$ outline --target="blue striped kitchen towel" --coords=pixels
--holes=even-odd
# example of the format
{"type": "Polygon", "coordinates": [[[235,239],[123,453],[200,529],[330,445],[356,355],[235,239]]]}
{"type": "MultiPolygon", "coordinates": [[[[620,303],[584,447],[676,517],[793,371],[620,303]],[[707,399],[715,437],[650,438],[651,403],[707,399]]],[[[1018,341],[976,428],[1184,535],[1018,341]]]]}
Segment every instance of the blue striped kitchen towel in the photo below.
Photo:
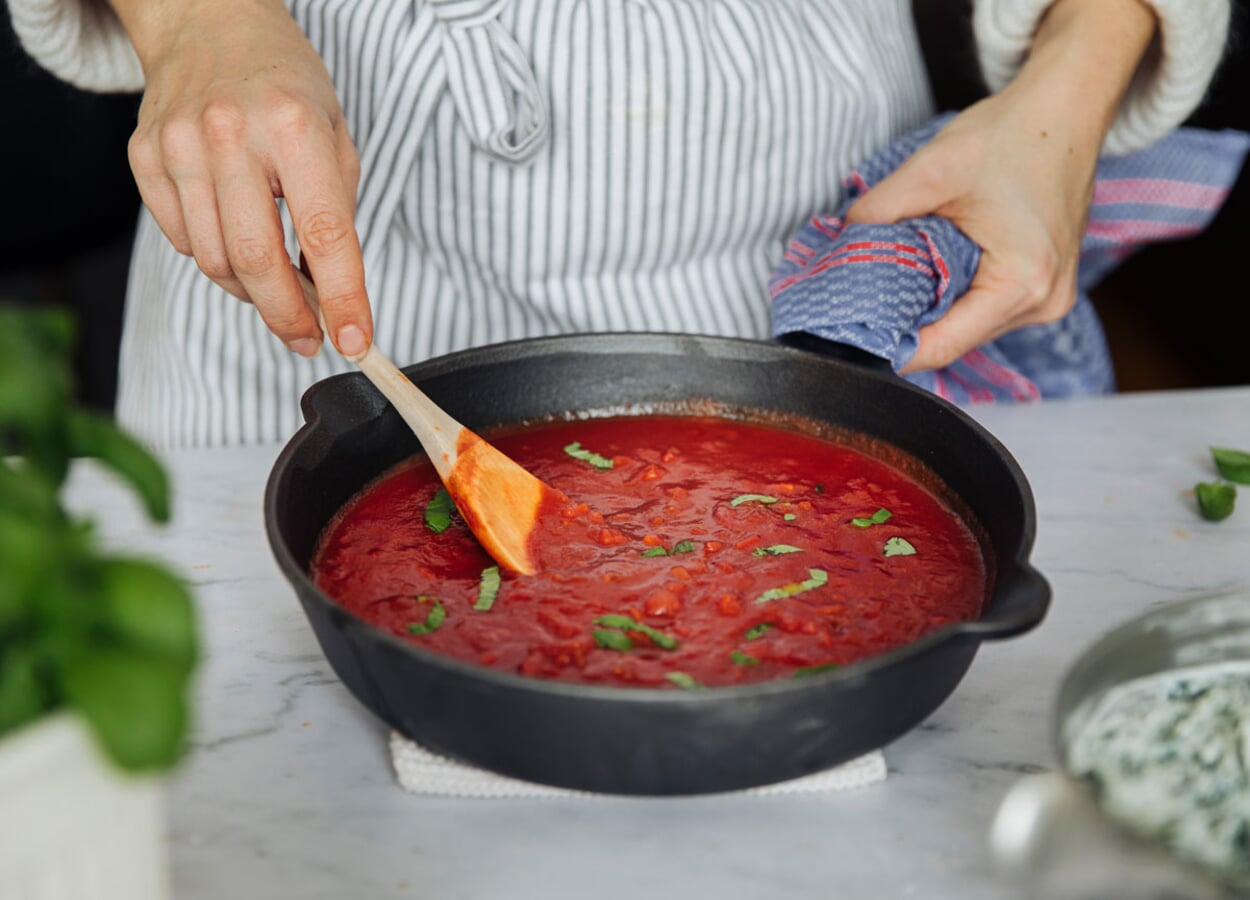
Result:
{"type": "MultiPolygon", "coordinates": [[[[1102,328],[1086,291],[1139,247],[1149,243],[1194,235],[1210,224],[1235,180],[1250,146],[1250,135],[1233,131],[1216,132],[1182,128],[1138,152],[1099,160],[1088,225],[1081,247],[1076,306],[1058,322],[1020,328],[970,352],[944,369],[906,376],[912,381],[956,403],[1019,401],[1109,392],[1115,388],[1111,359],[1102,328]]],[[[817,215],[792,239],[770,281],[774,336],[805,332],[859,348],[901,367],[916,353],[918,329],[939,319],[972,284],[981,250],[951,222],[937,215],[892,224],[847,224],[843,217],[850,204],[936,135],[953,115],[947,114],[899,140],[858,168],[846,181],[844,206],[835,214],[817,215]]]]}

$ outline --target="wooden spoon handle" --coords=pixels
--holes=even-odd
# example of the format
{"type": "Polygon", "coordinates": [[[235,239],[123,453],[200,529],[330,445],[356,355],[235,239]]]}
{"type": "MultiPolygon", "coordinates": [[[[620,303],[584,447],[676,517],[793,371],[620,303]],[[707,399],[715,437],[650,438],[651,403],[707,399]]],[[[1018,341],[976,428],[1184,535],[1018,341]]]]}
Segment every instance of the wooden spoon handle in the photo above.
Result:
{"type": "MultiPolygon", "coordinates": [[[[375,345],[371,344],[362,355],[345,357],[356,364],[366,376],[391,403],[416,435],[427,455],[444,481],[448,478],[457,458],[457,448],[464,426],[449,415],[411,382],[375,345]]],[[[303,273],[296,271],[307,303],[316,315],[322,330],[326,330],[316,287],[303,273]]]]}

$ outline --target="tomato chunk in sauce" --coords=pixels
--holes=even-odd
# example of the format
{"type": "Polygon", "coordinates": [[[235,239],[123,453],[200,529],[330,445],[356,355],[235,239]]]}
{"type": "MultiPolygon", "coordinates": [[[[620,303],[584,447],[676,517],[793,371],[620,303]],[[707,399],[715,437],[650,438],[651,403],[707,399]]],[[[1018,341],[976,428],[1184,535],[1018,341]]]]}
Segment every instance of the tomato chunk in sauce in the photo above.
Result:
{"type": "Polygon", "coordinates": [[[352,500],[327,528],[311,566],[315,584],[348,610],[378,627],[437,653],[521,675],[607,685],[682,688],[722,686],[793,677],[851,663],[913,641],[945,624],[978,617],[988,586],[980,545],[966,524],[929,490],[891,465],[840,444],[769,426],[712,417],[629,416],[544,425],[494,437],[497,446],[571,499],[536,536],[533,551],[542,565],[534,577],[499,573],[453,509],[439,517],[441,485],[427,460],[416,457],[386,474],[352,500]]]}

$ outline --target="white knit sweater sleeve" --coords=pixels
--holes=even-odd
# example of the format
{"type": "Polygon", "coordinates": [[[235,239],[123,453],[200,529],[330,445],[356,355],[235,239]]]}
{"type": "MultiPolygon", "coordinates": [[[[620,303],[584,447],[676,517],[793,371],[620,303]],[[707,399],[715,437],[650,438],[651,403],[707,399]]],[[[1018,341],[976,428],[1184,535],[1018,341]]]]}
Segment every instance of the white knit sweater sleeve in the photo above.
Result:
{"type": "Polygon", "coordinates": [[[145,82],[138,58],[128,37],[116,15],[106,0],[7,0],[15,31],[25,50],[43,67],[61,79],[84,89],[103,92],[140,90],[145,82]]]}
{"type": "MultiPolygon", "coordinates": [[[[1225,48],[1230,14],[1230,0],[1143,0],[1154,10],[1159,22],[1159,33],[1133,79],[1104,145],[1106,153],[1126,153],[1146,146],[1181,123],[1201,102],[1225,48]]],[[[1006,85],[1022,65],[1041,17],[1053,0],[975,0],[973,24],[982,71],[989,88],[996,91],[1006,85]]]]}

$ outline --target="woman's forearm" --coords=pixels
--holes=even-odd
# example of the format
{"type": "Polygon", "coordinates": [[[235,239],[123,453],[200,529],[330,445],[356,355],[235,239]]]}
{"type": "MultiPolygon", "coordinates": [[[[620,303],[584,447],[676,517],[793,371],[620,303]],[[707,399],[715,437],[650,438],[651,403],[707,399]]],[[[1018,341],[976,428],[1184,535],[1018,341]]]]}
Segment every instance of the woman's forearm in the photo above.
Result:
{"type": "Polygon", "coordinates": [[[1110,127],[1130,83],[1156,31],[1157,23],[1153,11],[1139,0],[1058,0],[1046,13],[1038,29],[1030,53],[1012,85],[1027,94],[1045,114],[1063,118],[1083,136],[1101,142],[1110,127]]]}

